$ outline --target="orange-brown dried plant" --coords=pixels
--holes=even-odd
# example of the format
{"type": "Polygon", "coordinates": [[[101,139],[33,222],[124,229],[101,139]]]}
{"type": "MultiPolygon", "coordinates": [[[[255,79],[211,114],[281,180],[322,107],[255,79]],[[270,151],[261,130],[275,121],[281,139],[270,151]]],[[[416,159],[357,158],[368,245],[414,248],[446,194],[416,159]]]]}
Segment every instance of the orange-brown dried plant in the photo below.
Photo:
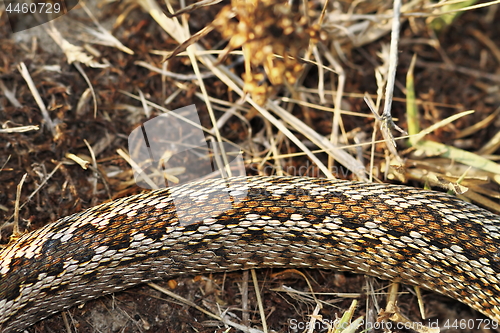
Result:
{"type": "Polygon", "coordinates": [[[281,0],[232,0],[231,4],[224,7],[217,16],[213,23],[215,27],[229,43],[221,58],[222,61],[230,51],[241,47],[244,55],[245,63],[245,72],[243,76],[245,84],[244,88],[259,105],[263,105],[273,90],[272,86],[277,86],[286,83],[293,85],[302,71],[303,65],[299,58],[304,55],[311,42],[317,42],[322,34],[318,24],[310,24],[308,18],[297,11],[294,11],[287,1],[281,0]],[[263,67],[265,74],[261,71],[263,67]]]}

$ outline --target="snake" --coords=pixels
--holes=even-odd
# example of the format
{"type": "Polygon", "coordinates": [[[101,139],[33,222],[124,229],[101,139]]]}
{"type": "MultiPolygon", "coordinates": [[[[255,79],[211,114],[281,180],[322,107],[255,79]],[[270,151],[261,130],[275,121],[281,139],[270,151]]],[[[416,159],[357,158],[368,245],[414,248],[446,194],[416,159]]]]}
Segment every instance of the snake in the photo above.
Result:
{"type": "Polygon", "coordinates": [[[290,176],[244,176],[199,181],[113,200],[63,218],[38,229],[23,234],[0,249],[0,332],[18,332],[51,315],[92,299],[146,282],[178,276],[259,268],[314,268],[347,271],[405,283],[440,293],[460,301],[496,321],[500,321],[500,216],[449,194],[400,185],[290,176]]]}

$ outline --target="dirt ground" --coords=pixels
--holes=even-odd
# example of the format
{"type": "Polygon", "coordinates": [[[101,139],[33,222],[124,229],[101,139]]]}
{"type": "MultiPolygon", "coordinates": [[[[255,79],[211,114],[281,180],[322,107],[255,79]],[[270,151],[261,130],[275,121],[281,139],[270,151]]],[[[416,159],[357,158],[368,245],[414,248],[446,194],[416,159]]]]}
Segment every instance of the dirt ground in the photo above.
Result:
{"type": "MultiPolygon", "coordinates": [[[[321,15],[323,2],[309,2],[310,22],[297,20],[291,25],[298,35],[286,39],[283,16],[273,22],[273,2],[244,19],[240,11],[233,20],[265,28],[265,37],[253,45],[251,37],[238,35],[232,21],[217,14],[228,9],[228,1],[197,9],[178,18],[194,34],[219,17],[213,29],[197,41],[205,50],[224,50],[230,37],[240,36],[256,63],[268,43],[286,49],[289,55],[303,57],[309,52],[308,61],[273,62],[279,76],[291,79],[276,85],[265,84],[263,64],[252,64],[253,81],[244,76],[246,62],[239,51],[219,61],[237,78],[230,78],[233,86],[219,76],[199,55],[189,58],[185,52],[163,63],[164,57],[180,44],[159,22],[147,0],[101,2],[81,1],[95,17],[90,17],[80,6],[50,24],[12,34],[5,9],[0,11],[0,200],[1,242],[6,245],[12,232],[19,183],[19,223],[22,231],[31,231],[57,219],[109,200],[143,191],[134,183],[132,168],[120,152],[128,152],[127,136],[142,123],[166,111],[195,104],[203,127],[211,130],[218,119],[220,136],[242,149],[248,174],[285,174],[325,177],[318,164],[305,153],[306,148],[337,177],[356,180],[357,176],[303,130],[307,128],[333,142],[379,180],[423,187],[433,179],[441,185],[454,184],[465,173],[468,186],[485,198],[468,198],[498,213],[500,172],[470,169],[451,157],[409,146],[407,140],[397,140],[397,150],[403,164],[398,168],[387,166],[397,160],[383,140],[374,118],[362,98],[366,92],[376,101],[378,87],[374,71],[386,62],[390,31],[387,24],[392,2],[330,2],[321,27],[313,25],[321,15]],[[302,147],[276,127],[272,119],[238,95],[243,76],[252,99],[267,98],[282,107],[288,113],[270,113],[293,134],[302,147]],[[25,76],[30,77],[50,120],[45,117],[25,76]],[[340,104],[335,101],[341,68],[345,79],[340,104]],[[205,78],[202,88],[191,65],[194,58],[205,78]],[[59,35],[77,48],[63,50],[54,40],[59,35]],[[213,106],[213,120],[207,102],[208,95],[213,106]],[[91,162],[83,168],[78,158],[91,162]],[[38,126],[21,132],[20,126],[38,126]],[[362,15],[372,15],[373,20],[364,20],[362,15]],[[312,44],[319,46],[313,51],[307,51],[312,44]],[[306,33],[318,37],[305,40],[306,33]],[[24,66],[29,75],[21,74],[24,66]]],[[[468,109],[476,112],[435,129],[425,139],[479,154],[494,164],[499,161],[500,49],[500,15],[498,4],[464,12],[454,22],[439,31],[432,30],[428,4],[423,2],[407,11],[426,15],[402,17],[392,116],[399,127],[410,132],[406,110],[408,90],[406,78],[413,55],[417,55],[414,71],[415,98],[420,116],[417,124],[424,129],[468,109]]],[[[304,332],[316,305],[309,293],[309,282],[324,306],[318,314],[329,323],[341,316],[356,298],[359,302],[354,317],[365,316],[365,321],[375,321],[379,310],[385,307],[389,282],[349,273],[314,270],[258,270],[257,274],[268,330],[279,332],[304,332]]],[[[144,285],[91,301],[37,323],[30,332],[237,332],[182,301],[144,285]]],[[[263,330],[254,287],[248,273],[234,272],[177,278],[159,284],[211,312],[247,327],[263,330]]],[[[415,322],[439,323],[443,332],[494,332],[476,324],[486,317],[453,300],[431,292],[422,291],[427,319],[421,319],[413,287],[401,286],[398,301],[402,313],[415,322]],[[464,322],[473,322],[474,328],[456,326],[464,322]]],[[[231,38],[235,50],[240,51],[240,39],[231,38]]],[[[317,326],[314,332],[327,332],[326,324],[317,326]]],[[[163,11],[168,11],[164,2],[156,3],[163,11]]],[[[172,7],[178,11],[182,5],[173,2],[172,7]]],[[[391,329],[395,332],[410,332],[404,329],[391,329]]]]}

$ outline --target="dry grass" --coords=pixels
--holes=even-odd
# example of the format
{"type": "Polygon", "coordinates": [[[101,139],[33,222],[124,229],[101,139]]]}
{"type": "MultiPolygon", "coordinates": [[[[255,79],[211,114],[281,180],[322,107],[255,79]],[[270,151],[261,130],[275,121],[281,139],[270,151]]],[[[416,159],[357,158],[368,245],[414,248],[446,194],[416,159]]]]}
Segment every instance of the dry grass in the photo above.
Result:
{"type": "MultiPolygon", "coordinates": [[[[126,156],[126,136],[139,124],[156,115],[193,103],[197,105],[203,131],[209,140],[228,143],[243,150],[247,173],[333,177],[377,181],[393,181],[447,189],[498,212],[499,152],[500,143],[498,115],[499,57],[498,5],[493,2],[458,10],[447,1],[438,4],[425,0],[404,1],[400,10],[401,28],[393,26],[393,3],[380,1],[320,2],[253,1],[173,3],[150,0],[131,0],[106,4],[82,0],[83,7],[25,37],[9,34],[3,10],[0,70],[0,211],[6,222],[1,233],[4,242],[9,238],[17,219],[23,231],[111,198],[137,192],[126,156]],[[467,18],[435,31],[444,14],[467,10],[467,18]],[[409,137],[393,130],[391,120],[408,131],[409,137]],[[364,98],[373,101],[374,115],[365,103],[364,98]],[[26,183],[17,192],[16,187],[27,173],[26,183]],[[477,28],[474,22],[479,16],[485,24],[477,28]],[[474,116],[458,113],[475,108],[474,116]],[[389,47],[391,29],[396,31],[389,47]],[[51,50],[47,51],[51,39],[55,41],[51,50]],[[414,53],[418,59],[410,66],[414,53]]],[[[251,277],[235,274],[176,280],[170,287],[185,295],[166,305],[156,300],[164,296],[144,288],[135,290],[146,295],[137,305],[130,305],[135,293],[102,300],[68,312],[67,331],[182,331],[294,331],[287,319],[298,318],[315,332],[328,326],[350,306],[352,297],[365,301],[353,318],[363,315],[366,321],[374,321],[385,301],[385,293],[378,280],[334,273],[305,271],[280,273],[278,277],[262,272],[251,277]],[[106,313],[121,319],[104,319],[116,327],[98,322],[96,313],[106,313]],[[149,316],[153,305],[161,313],[149,316]]],[[[476,318],[475,314],[456,306],[448,314],[439,307],[440,297],[434,295],[425,307],[430,318],[476,318]]],[[[399,302],[413,320],[418,321],[418,306],[408,287],[399,302]]],[[[59,324],[56,318],[37,325],[37,332],[49,332],[59,324]]]]}

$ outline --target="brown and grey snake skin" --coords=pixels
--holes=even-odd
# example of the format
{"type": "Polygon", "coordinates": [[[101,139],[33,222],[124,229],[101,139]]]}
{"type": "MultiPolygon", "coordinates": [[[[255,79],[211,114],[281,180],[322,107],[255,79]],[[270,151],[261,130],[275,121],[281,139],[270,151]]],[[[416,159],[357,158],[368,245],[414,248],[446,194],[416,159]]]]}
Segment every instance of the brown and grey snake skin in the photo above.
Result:
{"type": "Polygon", "coordinates": [[[500,322],[500,216],[446,194],[402,186],[298,177],[256,176],[205,181],[163,190],[158,190],[109,202],[61,219],[42,228],[26,234],[0,251],[0,332],[17,332],[48,316],[79,303],[144,282],[178,275],[266,267],[300,267],[345,270],[391,280],[396,279],[450,296],[481,312],[492,319],[500,322]]]}

